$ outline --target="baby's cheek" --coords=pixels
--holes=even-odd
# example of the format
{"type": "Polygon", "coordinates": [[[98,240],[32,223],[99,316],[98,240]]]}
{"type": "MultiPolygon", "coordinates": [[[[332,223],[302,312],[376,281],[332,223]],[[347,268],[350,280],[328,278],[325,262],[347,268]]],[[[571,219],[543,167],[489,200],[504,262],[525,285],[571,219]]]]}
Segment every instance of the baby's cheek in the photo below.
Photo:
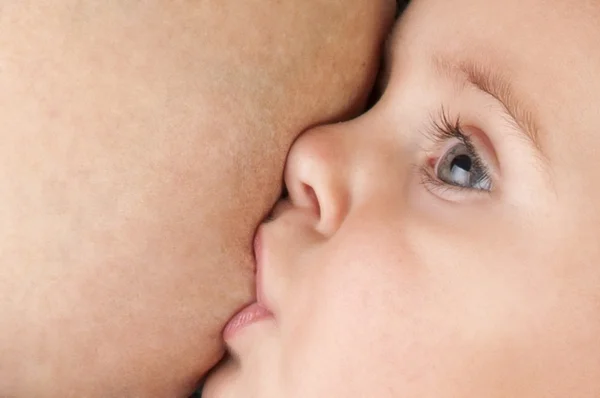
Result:
{"type": "Polygon", "coordinates": [[[334,254],[312,259],[308,263],[314,265],[309,282],[297,281],[299,285],[304,283],[306,290],[300,291],[292,322],[282,322],[283,371],[287,386],[294,391],[302,391],[310,396],[351,396],[353,392],[369,390],[369,386],[384,383],[389,386],[382,364],[389,363],[389,341],[399,341],[389,326],[391,316],[399,312],[390,306],[390,283],[367,261],[358,261],[345,251],[334,250],[334,254]]]}

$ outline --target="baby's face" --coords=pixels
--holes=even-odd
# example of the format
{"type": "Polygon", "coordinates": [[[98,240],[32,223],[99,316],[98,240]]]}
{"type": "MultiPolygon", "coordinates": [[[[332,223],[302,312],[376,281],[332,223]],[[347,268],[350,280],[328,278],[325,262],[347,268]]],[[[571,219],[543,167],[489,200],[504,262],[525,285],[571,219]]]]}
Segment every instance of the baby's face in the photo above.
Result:
{"type": "Polygon", "coordinates": [[[596,1],[524,0],[418,0],[411,5],[391,37],[380,101],[366,114],[350,122],[316,128],[302,135],[290,152],[285,177],[290,196],[276,207],[273,220],[259,228],[258,264],[262,301],[274,315],[249,326],[226,338],[233,358],[213,374],[207,386],[207,397],[429,397],[600,397],[600,182],[600,6],[596,1]]]}

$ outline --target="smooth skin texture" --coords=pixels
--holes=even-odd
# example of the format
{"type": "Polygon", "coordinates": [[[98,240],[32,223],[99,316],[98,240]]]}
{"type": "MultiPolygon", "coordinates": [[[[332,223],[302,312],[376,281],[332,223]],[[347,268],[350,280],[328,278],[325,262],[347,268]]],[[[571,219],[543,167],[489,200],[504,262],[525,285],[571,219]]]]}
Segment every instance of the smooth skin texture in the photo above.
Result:
{"type": "Polygon", "coordinates": [[[361,110],[375,78],[381,47],[394,18],[393,0],[261,1],[248,0],[168,1],[3,1],[0,7],[0,199],[0,397],[185,397],[225,351],[220,333],[227,319],[253,298],[254,269],[251,244],[255,228],[279,196],[285,156],[293,140],[304,130],[318,123],[346,119],[361,110]]]}
{"type": "Polygon", "coordinates": [[[208,379],[206,398],[396,397],[409,398],[485,397],[490,398],[594,398],[600,396],[600,184],[600,46],[600,3],[594,1],[565,2],[558,0],[414,0],[398,24],[389,45],[380,101],[365,114],[349,122],[318,127],[303,134],[291,149],[286,168],[286,184],[291,196],[274,208],[274,220],[259,228],[262,300],[275,316],[244,329],[228,340],[231,359],[208,379]],[[463,136],[437,131],[436,127],[459,127],[463,136]],[[525,132],[537,128],[535,142],[525,132]]]}

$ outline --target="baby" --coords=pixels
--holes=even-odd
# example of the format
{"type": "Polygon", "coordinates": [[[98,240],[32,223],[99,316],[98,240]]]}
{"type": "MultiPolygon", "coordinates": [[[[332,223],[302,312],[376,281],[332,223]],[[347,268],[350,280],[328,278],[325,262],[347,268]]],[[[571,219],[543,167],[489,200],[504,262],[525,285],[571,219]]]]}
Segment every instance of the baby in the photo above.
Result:
{"type": "Polygon", "coordinates": [[[489,398],[600,398],[600,100],[600,3],[594,0],[565,1],[557,0],[417,0],[410,4],[389,40],[379,101],[365,114],[349,122],[317,127],[303,134],[293,146],[286,162],[285,181],[290,197],[280,201],[256,235],[257,302],[232,319],[223,334],[232,357],[210,376],[205,388],[205,398],[397,397],[412,398],[484,397],[489,398]]]}

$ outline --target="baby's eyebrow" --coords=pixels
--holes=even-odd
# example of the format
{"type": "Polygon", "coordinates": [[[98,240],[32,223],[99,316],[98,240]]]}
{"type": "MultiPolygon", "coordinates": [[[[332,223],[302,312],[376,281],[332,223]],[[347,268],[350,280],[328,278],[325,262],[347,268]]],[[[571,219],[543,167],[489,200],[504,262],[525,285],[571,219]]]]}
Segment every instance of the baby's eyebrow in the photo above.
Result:
{"type": "Polygon", "coordinates": [[[539,134],[540,130],[531,109],[527,108],[524,103],[515,96],[512,86],[506,78],[492,69],[481,64],[470,61],[455,62],[439,56],[433,58],[434,69],[440,74],[466,83],[491,96],[500,102],[503,106],[510,120],[516,123],[514,130],[520,134],[533,148],[537,152],[545,159],[540,143],[539,134]]]}

